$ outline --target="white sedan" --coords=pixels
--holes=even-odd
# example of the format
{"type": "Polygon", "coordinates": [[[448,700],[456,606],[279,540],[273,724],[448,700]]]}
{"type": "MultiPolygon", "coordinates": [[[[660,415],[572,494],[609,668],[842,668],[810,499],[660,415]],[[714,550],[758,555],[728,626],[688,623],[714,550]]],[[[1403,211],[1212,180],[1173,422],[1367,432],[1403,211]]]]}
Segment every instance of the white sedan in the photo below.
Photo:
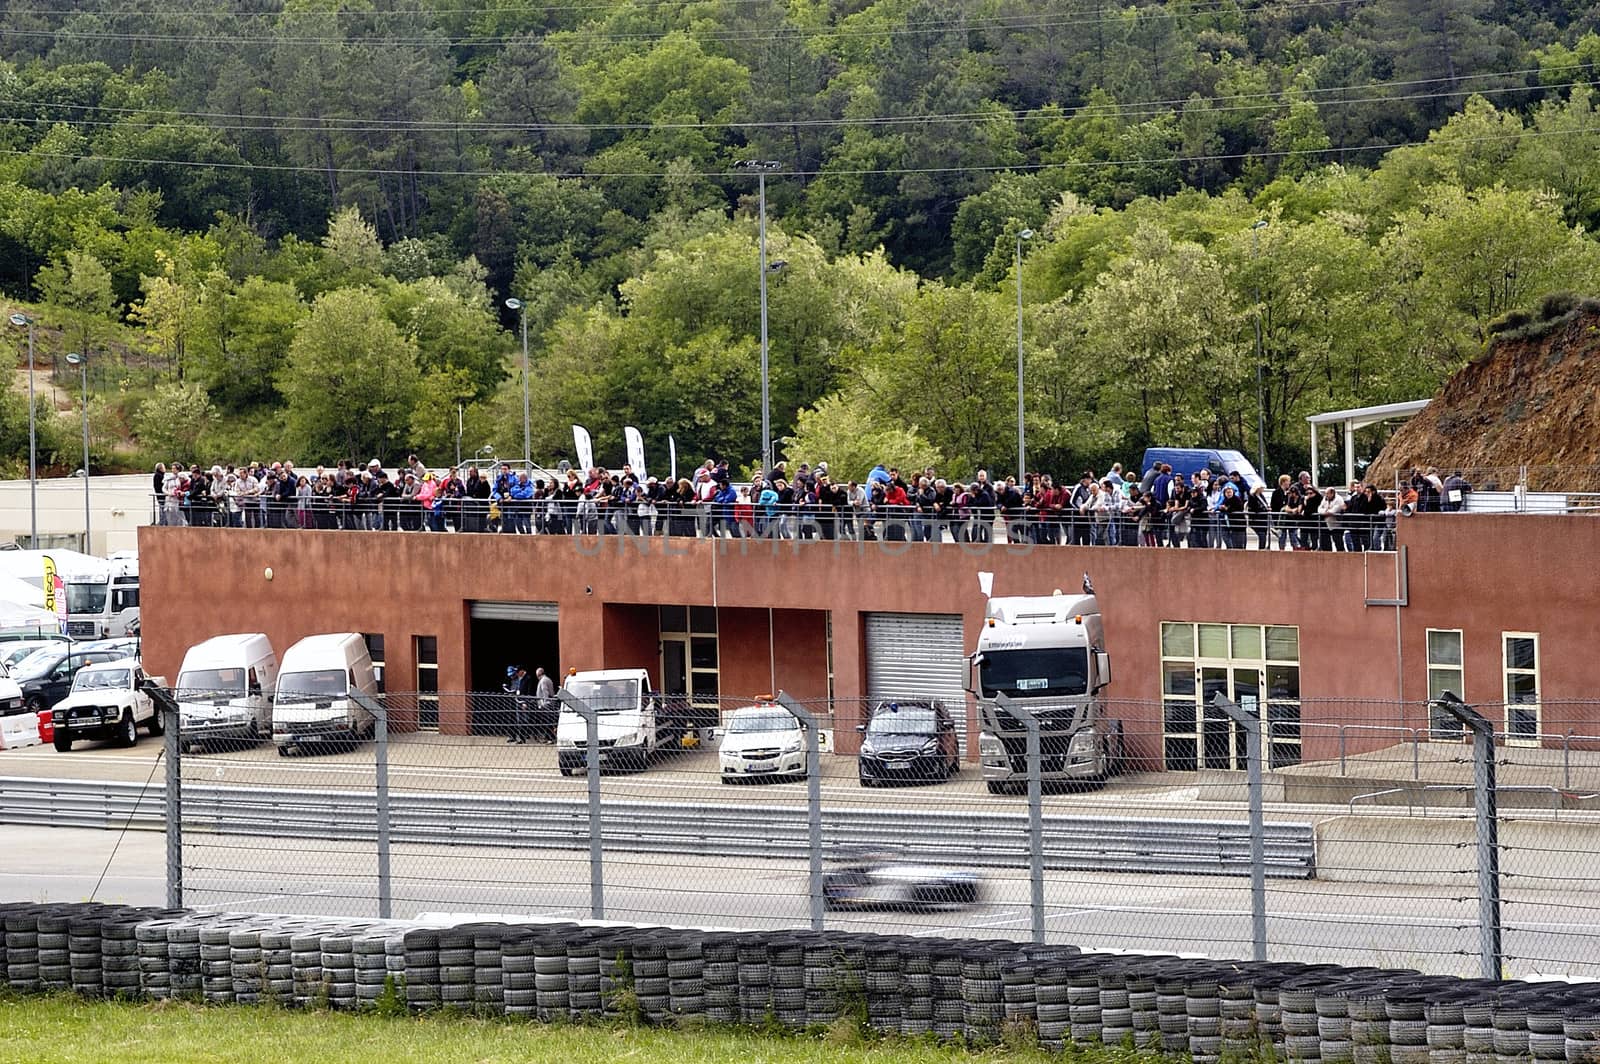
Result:
{"type": "Polygon", "coordinates": [[[719,757],[722,783],[761,778],[804,778],[806,774],[805,736],[799,721],[779,705],[762,703],[738,708],[728,717],[719,748],[719,757]]]}

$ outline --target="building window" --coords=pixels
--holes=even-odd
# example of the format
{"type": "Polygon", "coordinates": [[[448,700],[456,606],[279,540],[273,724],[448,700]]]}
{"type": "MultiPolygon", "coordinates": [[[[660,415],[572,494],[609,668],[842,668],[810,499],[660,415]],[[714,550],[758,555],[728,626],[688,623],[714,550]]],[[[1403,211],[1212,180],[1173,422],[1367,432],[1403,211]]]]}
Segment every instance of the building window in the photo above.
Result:
{"type": "Polygon", "coordinates": [[[1240,769],[1247,766],[1245,731],[1213,705],[1218,693],[1242,708],[1258,713],[1263,726],[1264,752],[1272,769],[1301,761],[1301,702],[1298,629],[1292,626],[1212,624],[1168,621],[1161,628],[1163,715],[1163,754],[1166,767],[1175,771],[1203,768],[1240,769]]]}
{"type": "Polygon", "coordinates": [[[662,606],[659,612],[659,628],[661,635],[661,671],[662,693],[669,698],[681,698],[701,716],[714,720],[718,715],[720,690],[717,610],[713,607],[662,606]]]}
{"type": "Polygon", "coordinates": [[[827,669],[827,696],[831,708],[835,695],[833,625],[832,610],[825,611],[825,630],[827,669]]]}
{"type": "Polygon", "coordinates": [[[1537,744],[1541,725],[1538,637],[1536,633],[1507,632],[1502,634],[1503,646],[1504,695],[1507,741],[1515,743],[1537,744]]]}
{"type": "Polygon", "coordinates": [[[385,647],[384,636],[380,633],[363,633],[362,636],[373,664],[376,683],[380,695],[386,691],[384,676],[385,647]]]}
{"type": "Polygon", "coordinates": [[[438,729],[439,713],[437,636],[414,636],[414,659],[415,663],[418,718],[418,727],[425,729],[438,729]]]}
{"type": "Polygon", "coordinates": [[[1439,707],[1437,702],[1447,693],[1464,700],[1463,635],[1461,630],[1447,630],[1427,629],[1426,636],[1430,739],[1458,742],[1464,735],[1464,726],[1451,714],[1439,707]]]}

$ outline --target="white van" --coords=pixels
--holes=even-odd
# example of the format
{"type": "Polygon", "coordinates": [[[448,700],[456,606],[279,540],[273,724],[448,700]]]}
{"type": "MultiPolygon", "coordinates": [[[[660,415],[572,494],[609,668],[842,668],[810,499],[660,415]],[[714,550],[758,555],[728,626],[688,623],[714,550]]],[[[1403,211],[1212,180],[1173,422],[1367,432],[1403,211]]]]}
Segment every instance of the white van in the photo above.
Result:
{"type": "MultiPolygon", "coordinates": [[[[649,674],[643,668],[571,672],[564,683],[564,689],[593,708],[597,713],[600,767],[645,770],[652,754],[662,747],[669,726],[660,713],[659,700],[650,690],[649,674]]],[[[587,722],[564,703],[559,712],[557,731],[558,767],[563,775],[573,775],[586,770],[587,722]]]]}
{"type": "Polygon", "coordinates": [[[307,636],[288,648],[281,661],[272,712],[272,735],[280,755],[286,755],[291,748],[302,750],[319,743],[342,743],[372,737],[375,731],[378,688],[374,667],[362,636],[355,632],[307,636]]]}
{"type": "Polygon", "coordinates": [[[272,734],[272,700],[278,675],[278,660],[268,638],[262,632],[213,636],[187,650],[177,681],[176,696],[179,704],[180,734],[185,743],[201,744],[209,740],[259,742],[272,734]]]}

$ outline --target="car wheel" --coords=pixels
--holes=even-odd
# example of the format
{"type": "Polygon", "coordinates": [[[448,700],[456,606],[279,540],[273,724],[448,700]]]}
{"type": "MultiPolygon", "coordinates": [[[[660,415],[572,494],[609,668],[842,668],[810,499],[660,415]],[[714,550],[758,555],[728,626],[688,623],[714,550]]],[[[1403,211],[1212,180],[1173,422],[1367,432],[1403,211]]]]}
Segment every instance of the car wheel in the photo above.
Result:
{"type": "Polygon", "coordinates": [[[39,695],[29,696],[26,702],[26,706],[27,712],[37,715],[48,708],[44,700],[39,695]]]}
{"type": "Polygon", "coordinates": [[[286,744],[279,744],[277,747],[277,752],[280,757],[288,757],[290,747],[286,744]]]}
{"type": "Polygon", "coordinates": [[[997,795],[1011,793],[1011,787],[1007,782],[1001,781],[987,781],[987,788],[990,794],[997,795]]]}
{"type": "Polygon", "coordinates": [[[859,785],[864,788],[871,788],[877,786],[877,780],[864,776],[859,776],[859,785]]]}
{"type": "Polygon", "coordinates": [[[566,777],[570,777],[575,774],[575,770],[562,764],[559,768],[560,774],[566,777]]]}
{"type": "Polygon", "coordinates": [[[164,725],[161,711],[157,709],[153,711],[151,719],[147,723],[147,727],[148,733],[152,736],[161,736],[164,732],[164,725]]]}
{"type": "Polygon", "coordinates": [[[73,740],[67,735],[57,732],[53,740],[53,744],[56,751],[62,753],[70,752],[72,748],[73,740]]]}
{"type": "Polygon", "coordinates": [[[124,713],[119,725],[118,744],[125,747],[132,747],[136,745],[138,740],[138,728],[131,709],[127,709],[124,713]]]}
{"type": "Polygon", "coordinates": [[[945,779],[947,780],[956,777],[960,770],[960,762],[958,757],[948,762],[946,766],[945,779]]]}

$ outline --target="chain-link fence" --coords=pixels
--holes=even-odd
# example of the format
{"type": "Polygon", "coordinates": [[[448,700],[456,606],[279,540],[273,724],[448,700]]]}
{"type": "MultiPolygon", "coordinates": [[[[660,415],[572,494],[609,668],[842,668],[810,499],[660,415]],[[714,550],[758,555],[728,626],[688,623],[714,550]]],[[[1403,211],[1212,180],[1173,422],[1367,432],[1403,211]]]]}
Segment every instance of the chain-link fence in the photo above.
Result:
{"type": "Polygon", "coordinates": [[[1600,934],[1600,731],[1596,704],[1539,707],[1563,731],[1530,730],[1516,708],[1480,706],[1487,738],[1439,704],[1231,702],[1224,698],[1108,703],[1094,713],[1045,714],[1037,746],[1027,742],[1028,707],[1014,704],[1002,720],[963,701],[924,698],[758,702],[649,696],[619,701],[591,691],[588,703],[490,693],[394,695],[346,710],[338,727],[268,726],[247,742],[205,733],[197,718],[168,732],[172,884],[187,905],[305,914],[411,917],[424,912],[531,914],[740,928],[810,927],[1073,942],[1089,946],[1411,967],[1429,972],[1600,975],[1594,944],[1600,934]]]}

